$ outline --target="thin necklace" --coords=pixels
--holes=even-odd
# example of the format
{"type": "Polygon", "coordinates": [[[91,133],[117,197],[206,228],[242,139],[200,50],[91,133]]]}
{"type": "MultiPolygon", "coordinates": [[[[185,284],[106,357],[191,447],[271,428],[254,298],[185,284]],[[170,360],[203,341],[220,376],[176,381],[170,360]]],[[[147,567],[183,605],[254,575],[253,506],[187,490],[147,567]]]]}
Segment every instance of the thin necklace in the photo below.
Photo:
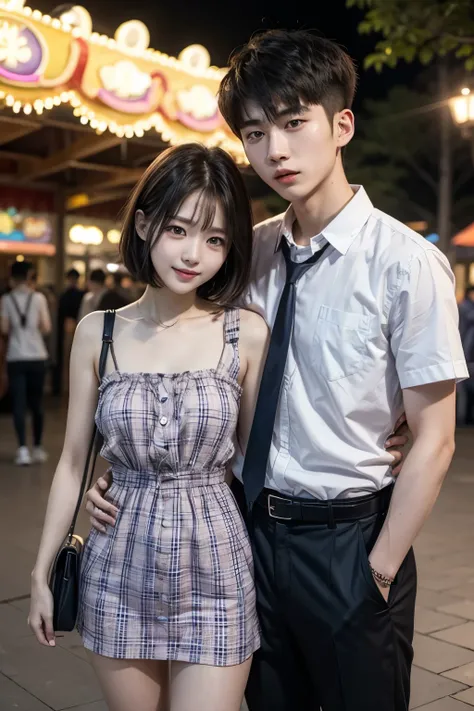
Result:
{"type": "Polygon", "coordinates": [[[141,307],[141,303],[139,302],[138,301],[138,306],[139,310],[142,314],[143,319],[144,318],[149,318],[152,322],[161,327],[165,329],[168,329],[174,326],[180,320],[179,317],[172,323],[168,325],[164,324],[162,321],[158,321],[151,316],[152,315],[147,315],[143,314],[141,307]]]}

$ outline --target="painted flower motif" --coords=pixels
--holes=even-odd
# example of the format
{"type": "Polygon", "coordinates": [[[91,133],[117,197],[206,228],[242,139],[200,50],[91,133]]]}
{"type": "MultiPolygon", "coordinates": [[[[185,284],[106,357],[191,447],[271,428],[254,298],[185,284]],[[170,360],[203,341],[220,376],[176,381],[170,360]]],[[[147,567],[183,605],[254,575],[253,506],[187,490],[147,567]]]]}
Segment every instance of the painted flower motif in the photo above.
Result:
{"type": "Polygon", "coordinates": [[[152,79],[148,74],[141,72],[133,62],[122,60],[114,65],[104,66],[100,69],[100,75],[104,88],[118,97],[125,99],[132,99],[142,97],[150,87],[152,79]]]}
{"type": "Polygon", "coordinates": [[[23,64],[30,61],[32,57],[32,52],[28,44],[27,38],[21,35],[22,29],[18,26],[4,21],[0,26],[0,63],[3,63],[6,68],[14,70],[18,67],[18,64],[23,64]]]}
{"type": "Polygon", "coordinates": [[[208,119],[213,117],[217,110],[217,98],[206,86],[200,85],[195,85],[190,89],[177,92],[177,99],[180,110],[190,115],[199,120],[208,119]]]}

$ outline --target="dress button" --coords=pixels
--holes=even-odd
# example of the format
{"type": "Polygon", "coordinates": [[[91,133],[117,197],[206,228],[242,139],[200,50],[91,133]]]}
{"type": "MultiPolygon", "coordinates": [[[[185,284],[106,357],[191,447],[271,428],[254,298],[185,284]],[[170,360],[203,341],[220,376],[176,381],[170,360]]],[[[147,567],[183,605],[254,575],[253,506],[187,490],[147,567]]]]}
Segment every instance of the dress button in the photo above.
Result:
{"type": "Polygon", "coordinates": [[[162,418],[161,416],[160,423],[163,427],[164,426],[168,423],[168,418],[164,416],[162,418]]]}

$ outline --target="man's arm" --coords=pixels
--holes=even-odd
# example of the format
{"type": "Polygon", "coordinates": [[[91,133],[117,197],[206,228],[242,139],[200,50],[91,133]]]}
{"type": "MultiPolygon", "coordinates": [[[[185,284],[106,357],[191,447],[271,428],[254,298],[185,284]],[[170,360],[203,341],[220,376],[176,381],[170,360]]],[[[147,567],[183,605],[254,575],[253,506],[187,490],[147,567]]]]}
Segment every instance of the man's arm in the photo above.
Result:
{"type": "Polygon", "coordinates": [[[37,292],[36,298],[40,298],[39,323],[37,324],[42,335],[46,336],[50,334],[52,327],[48,303],[45,295],[41,293],[37,292]]]}
{"type": "Polygon", "coordinates": [[[9,335],[10,325],[9,319],[8,317],[5,296],[0,298],[0,335],[7,336],[9,335]]]}
{"type": "MultiPolygon", "coordinates": [[[[371,566],[378,572],[390,578],[394,578],[416,537],[433,508],[454,453],[455,413],[455,382],[450,380],[404,389],[403,396],[407,420],[413,435],[413,445],[395,485],[393,496],[388,514],[378,539],[369,557],[371,566]]],[[[389,592],[382,588],[385,598],[389,592]]]]}

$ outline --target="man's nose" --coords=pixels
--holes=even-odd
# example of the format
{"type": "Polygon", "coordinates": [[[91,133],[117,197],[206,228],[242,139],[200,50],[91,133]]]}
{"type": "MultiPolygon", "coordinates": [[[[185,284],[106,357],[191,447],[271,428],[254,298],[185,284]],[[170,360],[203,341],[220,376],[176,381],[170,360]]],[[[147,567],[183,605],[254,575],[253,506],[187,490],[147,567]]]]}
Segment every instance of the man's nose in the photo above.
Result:
{"type": "Polygon", "coordinates": [[[288,158],[288,149],[287,142],[284,138],[279,131],[274,131],[270,133],[270,137],[268,147],[268,157],[270,161],[277,162],[288,158]]]}

